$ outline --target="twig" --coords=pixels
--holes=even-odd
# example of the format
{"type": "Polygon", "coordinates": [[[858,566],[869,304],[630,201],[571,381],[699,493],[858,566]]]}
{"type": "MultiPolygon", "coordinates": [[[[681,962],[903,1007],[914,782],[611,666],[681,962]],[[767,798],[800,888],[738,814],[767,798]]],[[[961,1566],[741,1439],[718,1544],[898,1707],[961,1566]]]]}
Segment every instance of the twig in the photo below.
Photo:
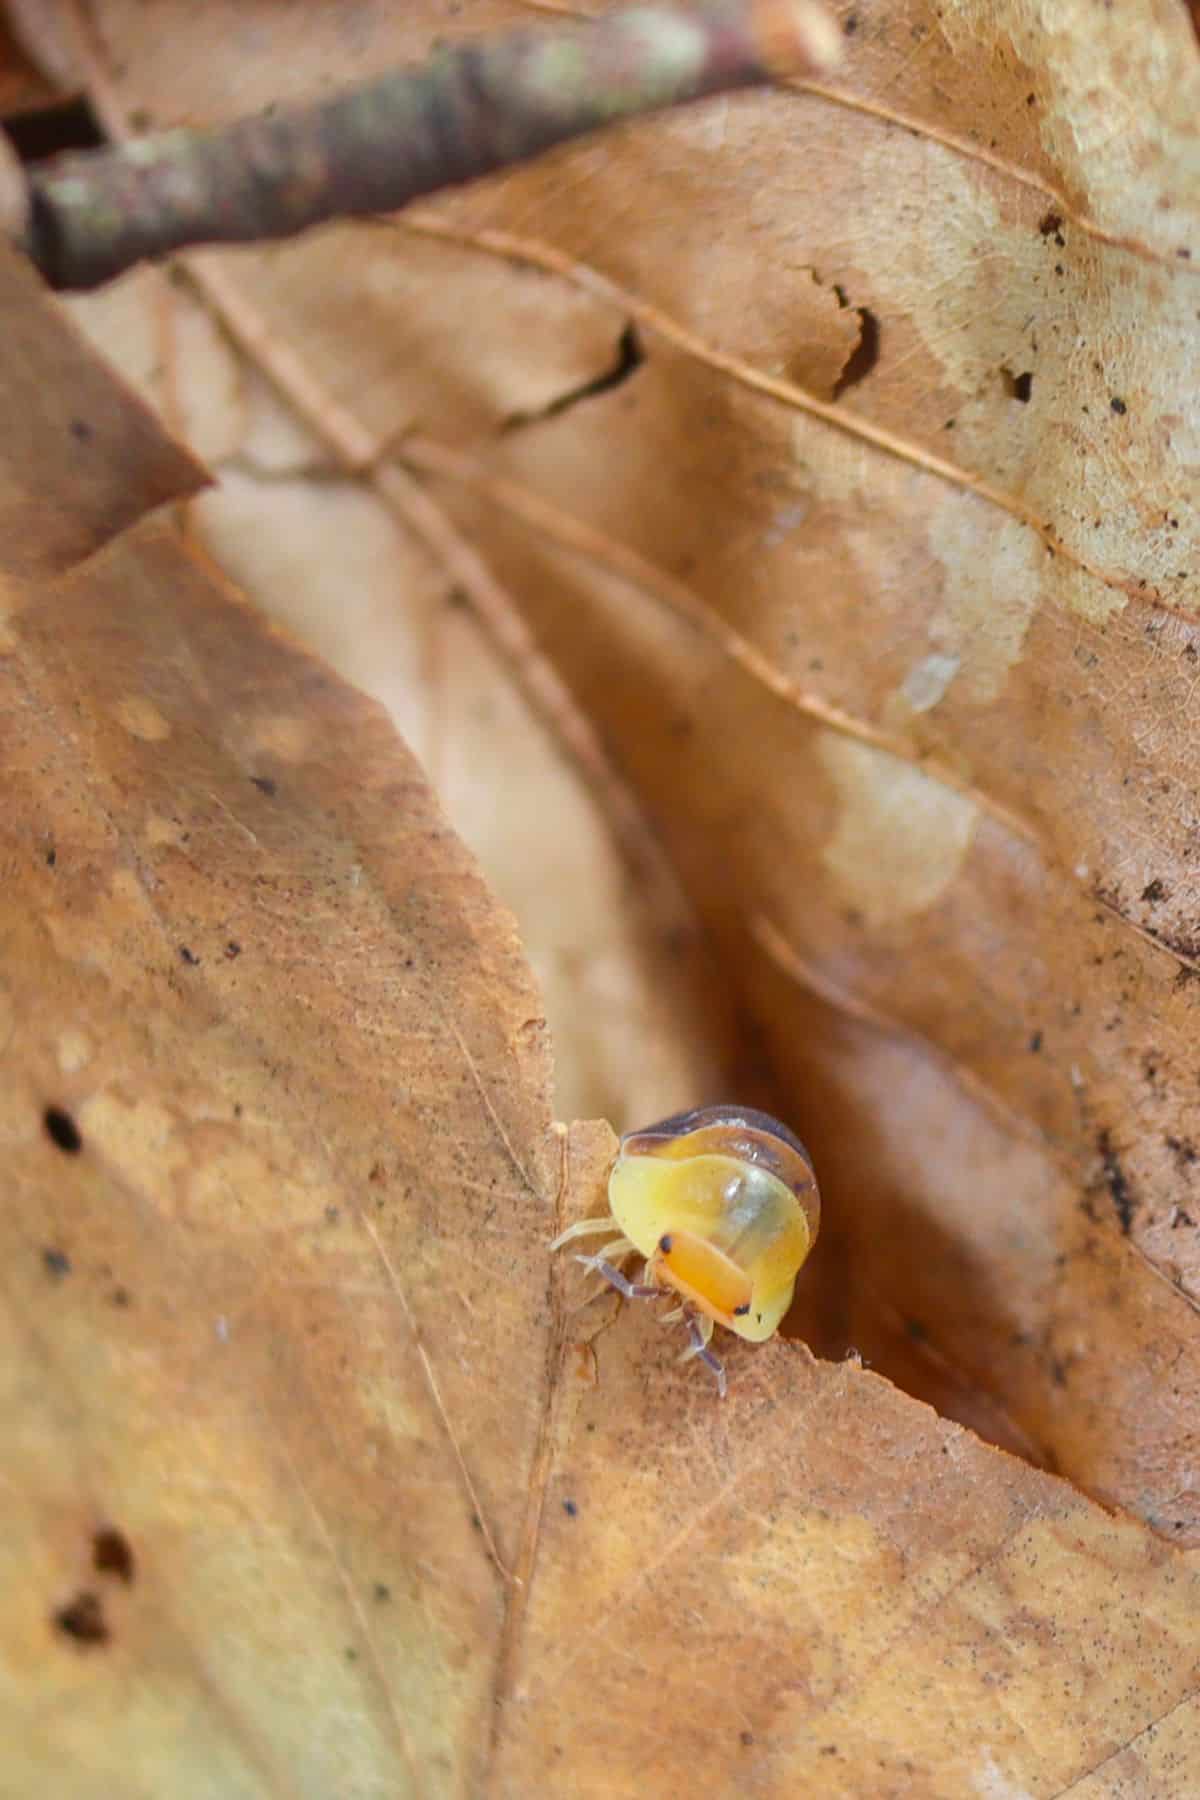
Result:
{"type": "Polygon", "coordinates": [[[61,157],[30,172],[24,217],[8,223],[48,281],[58,288],[92,288],[142,260],[191,245],[285,238],[334,217],[393,211],[415,198],[536,156],[552,146],[600,127],[724,91],[826,70],[838,59],[838,30],[817,0],[713,0],[693,14],[647,6],[561,29],[510,33],[437,51],[426,61],[316,106],[266,113],[209,131],[175,130],[104,150],[61,157]]]}

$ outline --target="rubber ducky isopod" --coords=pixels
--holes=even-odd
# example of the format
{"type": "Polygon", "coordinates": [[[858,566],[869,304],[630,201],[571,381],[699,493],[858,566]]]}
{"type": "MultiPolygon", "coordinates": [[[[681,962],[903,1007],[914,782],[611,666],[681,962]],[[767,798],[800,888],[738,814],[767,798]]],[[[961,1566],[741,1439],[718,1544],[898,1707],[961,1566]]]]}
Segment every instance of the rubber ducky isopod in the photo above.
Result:
{"type": "Polygon", "coordinates": [[[580,1220],[555,1239],[552,1250],[587,1236],[618,1233],[595,1254],[576,1257],[629,1299],[677,1297],[678,1303],[663,1319],[685,1321],[691,1340],[683,1358],[699,1357],[714,1371],[722,1398],[726,1391],[724,1366],[709,1345],[716,1324],[749,1341],[762,1342],[774,1335],[791,1302],[797,1274],[812,1249],[819,1228],[820,1198],[811,1160],[802,1142],[780,1121],[756,1109],[719,1104],[682,1113],[623,1137],[608,1182],[609,1215],[580,1220]],[[629,1281],[620,1265],[634,1253],[645,1259],[641,1281],[629,1281]]]}

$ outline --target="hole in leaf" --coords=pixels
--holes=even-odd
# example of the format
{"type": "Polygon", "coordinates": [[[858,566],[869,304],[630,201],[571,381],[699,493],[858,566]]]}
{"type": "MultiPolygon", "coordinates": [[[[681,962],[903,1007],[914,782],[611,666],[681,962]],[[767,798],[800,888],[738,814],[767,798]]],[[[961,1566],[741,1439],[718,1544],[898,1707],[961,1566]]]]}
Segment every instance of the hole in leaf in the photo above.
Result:
{"type": "Polygon", "coordinates": [[[48,1106],[43,1116],[44,1127],[51,1140],[59,1149],[68,1154],[78,1154],[82,1149],[83,1142],[81,1134],[72,1116],[64,1109],[54,1106],[48,1106]]]}
{"type": "MultiPolygon", "coordinates": [[[[833,399],[838,399],[849,389],[863,381],[876,368],[880,350],[880,328],[877,316],[869,307],[862,306],[854,309],[858,315],[860,326],[859,342],[844,366],[833,388],[833,399]]],[[[844,307],[848,304],[842,289],[834,287],[844,307]]]]}
{"type": "Polygon", "coordinates": [[[54,1627],[61,1633],[83,1646],[98,1646],[109,1642],[111,1633],[104,1615],[102,1603],[99,1595],[89,1590],[83,1590],[53,1614],[54,1627]]]}
{"type": "Polygon", "coordinates": [[[98,1573],[110,1575],[131,1586],[135,1578],[136,1564],[132,1548],[123,1533],[111,1526],[98,1530],[93,1537],[93,1565],[98,1573]]]}

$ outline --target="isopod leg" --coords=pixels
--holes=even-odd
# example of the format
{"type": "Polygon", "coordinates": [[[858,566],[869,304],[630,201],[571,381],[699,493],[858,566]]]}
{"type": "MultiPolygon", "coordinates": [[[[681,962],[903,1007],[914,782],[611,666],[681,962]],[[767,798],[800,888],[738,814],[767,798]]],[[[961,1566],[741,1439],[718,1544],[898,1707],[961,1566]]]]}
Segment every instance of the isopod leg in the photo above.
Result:
{"type": "Polygon", "coordinates": [[[690,1311],[685,1314],[690,1341],[688,1346],[682,1353],[679,1360],[683,1362],[702,1355],[710,1343],[714,1328],[713,1320],[706,1315],[699,1315],[690,1311]]]}
{"type": "Polygon", "coordinates": [[[602,1276],[605,1281],[627,1299],[658,1298],[662,1291],[659,1287],[641,1283],[630,1282],[624,1274],[602,1255],[585,1256],[577,1255],[575,1260],[602,1276]]]}
{"type": "Polygon", "coordinates": [[[680,1358],[682,1362],[696,1357],[709,1367],[716,1379],[720,1398],[726,1398],[727,1386],[724,1364],[709,1347],[713,1331],[713,1321],[707,1315],[698,1317],[693,1314],[688,1316],[687,1323],[691,1342],[680,1358]]]}
{"type": "Polygon", "coordinates": [[[597,1254],[601,1259],[614,1265],[620,1262],[631,1253],[635,1251],[636,1247],[628,1237],[620,1237],[603,1246],[597,1254]]]}
{"type": "Polygon", "coordinates": [[[567,1228],[555,1238],[548,1248],[552,1252],[556,1251],[570,1242],[586,1236],[594,1236],[612,1229],[614,1222],[612,1214],[607,1214],[602,1217],[595,1217],[579,1220],[567,1228]]]}
{"type": "Polygon", "coordinates": [[[718,1394],[722,1400],[727,1396],[727,1383],[724,1364],[711,1349],[706,1347],[699,1354],[699,1359],[705,1363],[713,1373],[717,1382],[718,1394]]]}

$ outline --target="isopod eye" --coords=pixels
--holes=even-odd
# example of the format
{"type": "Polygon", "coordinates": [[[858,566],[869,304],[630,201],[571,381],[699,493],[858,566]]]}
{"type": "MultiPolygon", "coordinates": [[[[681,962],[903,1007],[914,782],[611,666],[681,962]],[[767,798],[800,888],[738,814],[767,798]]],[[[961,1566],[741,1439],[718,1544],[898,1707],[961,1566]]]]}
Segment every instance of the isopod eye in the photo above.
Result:
{"type": "Polygon", "coordinates": [[[701,1312],[744,1337],[759,1341],[772,1335],[791,1300],[796,1274],[813,1246],[819,1223],[819,1197],[810,1159],[800,1140],[778,1121],[756,1110],[723,1106],[682,1113],[624,1139],[609,1182],[610,1207],[617,1224],[650,1265],[654,1279],[671,1287],[701,1312]]]}

